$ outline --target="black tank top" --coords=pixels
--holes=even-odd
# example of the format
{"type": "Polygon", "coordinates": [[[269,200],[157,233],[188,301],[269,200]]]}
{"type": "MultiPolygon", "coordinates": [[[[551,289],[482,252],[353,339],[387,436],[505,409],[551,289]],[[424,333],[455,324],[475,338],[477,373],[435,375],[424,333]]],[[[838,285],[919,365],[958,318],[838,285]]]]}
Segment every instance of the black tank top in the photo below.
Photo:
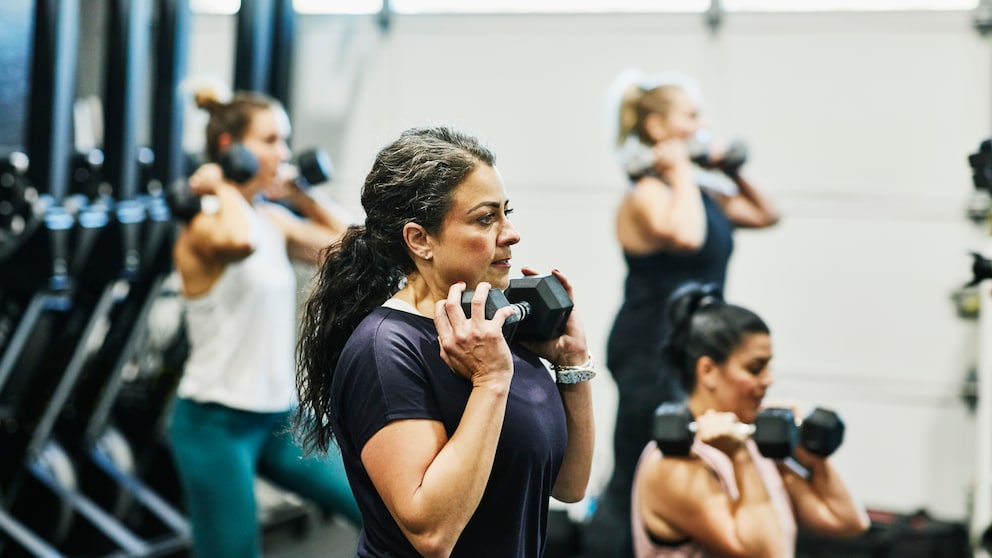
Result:
{"type": "Polygon", "coordinates": [[[612,370],[620,367],[625,356],[646,351],[656,352],[660,357],[662,345],[668,330],[665,309],[668,299],[677,288],[687,281],[717,284],[722,291],[724,287],[727,266],[733,249],[733,226],[714,199],[705,192],[701,192],[706,218],[706,236],[703,245],[697,251],[660,251],[645,255],[624,254],[628,270],[626,279],[624,300],[615,320],[608,342],[608,365],[612,370]]]}

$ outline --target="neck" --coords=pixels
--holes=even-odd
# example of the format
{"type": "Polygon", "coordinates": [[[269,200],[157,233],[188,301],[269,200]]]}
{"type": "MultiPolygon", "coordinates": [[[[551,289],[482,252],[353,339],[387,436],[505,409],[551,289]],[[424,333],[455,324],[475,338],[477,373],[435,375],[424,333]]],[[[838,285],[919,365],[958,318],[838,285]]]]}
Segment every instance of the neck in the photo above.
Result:
{"type": "Polygon", "coordinates": [[[717,408],[716,403],[707,393],[703,393],[702,389],[697,389],[692,392],[687,403],[688,408],[694,417],[697,417],[709,410],[719,411],[722,409],[717,408]]]}
{"type": "Polygon", "coordinates": [[[406,285],[392,297],[408,303],[412,305],[421,314],[429,317],[433,317],[435,312],[435,304],[440,298],[432,292],[429,284],[419,272],[411,272],[407,277],[406,285]]]}

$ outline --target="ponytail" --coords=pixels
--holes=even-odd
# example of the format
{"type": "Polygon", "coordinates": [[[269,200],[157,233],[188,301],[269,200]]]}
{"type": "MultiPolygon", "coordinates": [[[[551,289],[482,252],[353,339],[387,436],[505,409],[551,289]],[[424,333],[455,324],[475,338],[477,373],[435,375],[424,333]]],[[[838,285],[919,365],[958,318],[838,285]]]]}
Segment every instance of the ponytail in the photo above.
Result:
{"type": "Polygon", "coordinates": [[[325,257],[319,270],[314,288],[303,309],[297,349],[298,361],[297,383],[300,405],[294,418],[294,427],[299,434],[306,454],[315,451],[326,452],[333,438],[329,423],[331,408],[330,390],[335,369],[346,341],[362,319],[396,292],[404,275],[403,270],[377,250],[371,236],[364,226],[352,225],[340,240],[325,250],[325,257]]]}
{"type": "Polygon", "coordinates": [[[696,382],[696,365],[699,359],[705,356],[722,365],[740,345],[746,335],[757,333],[769,333],[769,328],[761,318],[748,309],[725,302],[721,291],[716,285],[688,282],[675,291],[669,301],[667,309],[670,331],[664,346],[664,358],[678,370],[683,388],[691,394],[696,382]]]}

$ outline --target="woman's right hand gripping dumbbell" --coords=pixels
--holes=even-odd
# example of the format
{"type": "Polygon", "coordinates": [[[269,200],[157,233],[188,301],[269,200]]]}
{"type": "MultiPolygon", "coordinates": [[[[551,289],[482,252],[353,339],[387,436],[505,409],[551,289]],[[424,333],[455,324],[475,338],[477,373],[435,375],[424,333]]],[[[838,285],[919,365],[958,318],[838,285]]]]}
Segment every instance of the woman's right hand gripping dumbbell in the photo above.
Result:
{"type": "Polygon", "coordinates": [[[713,410],[708,410],[701,415],[695,418],[695,434],[697,440],[718,449],[733,459],[742,451],[747,454],[745,443],[753,430],[749,426],[740,422],[735,413],[731,412],[717,412],[713,410]]]}
{"type": "Polygon", "coordinates": [[[473,295],[471,317],[467,317],[461,306],[462,293],[467,289],[465,283],[459,282],[451,285],[447,298],[437,302],[435,308],[435,321],[442,358],[453,370],[471,380],[475,387],[492,382],[503,383],[508,386],[513,373],[513,357],[502,332],[503,323],[515,312],[512,306],[501,307],[490,320],[486,320],[484,308],[491,285],[485,282],[479,283],[473,295]]]}

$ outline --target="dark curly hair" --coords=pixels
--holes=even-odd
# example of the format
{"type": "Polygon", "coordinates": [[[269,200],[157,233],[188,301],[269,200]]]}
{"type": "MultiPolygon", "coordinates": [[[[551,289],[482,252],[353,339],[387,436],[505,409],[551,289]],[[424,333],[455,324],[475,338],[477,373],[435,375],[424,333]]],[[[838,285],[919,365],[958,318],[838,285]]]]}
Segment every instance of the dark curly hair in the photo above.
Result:
{"type": "Polygon", "coordinates": [[[297,388],[300,404],[295,415],[294,426],[306,452],[327,451],[334,436],[330,426],[332,378],[344,345],[361,320],[399,290],[405,276],[416,269],[403,239],[403,228],[408,223],[417,223],[430,232],[438,232],[453,202],[454,191],[479,164],[494,165],[496,156],[473,136],[447,127],[411,128],[378,153],[362,189],[361,202],[366,214],[365,225],[352,225],[340,240],[326,249],[314,288],[304,307],[297,350],[298,361],[297,388]]]}

